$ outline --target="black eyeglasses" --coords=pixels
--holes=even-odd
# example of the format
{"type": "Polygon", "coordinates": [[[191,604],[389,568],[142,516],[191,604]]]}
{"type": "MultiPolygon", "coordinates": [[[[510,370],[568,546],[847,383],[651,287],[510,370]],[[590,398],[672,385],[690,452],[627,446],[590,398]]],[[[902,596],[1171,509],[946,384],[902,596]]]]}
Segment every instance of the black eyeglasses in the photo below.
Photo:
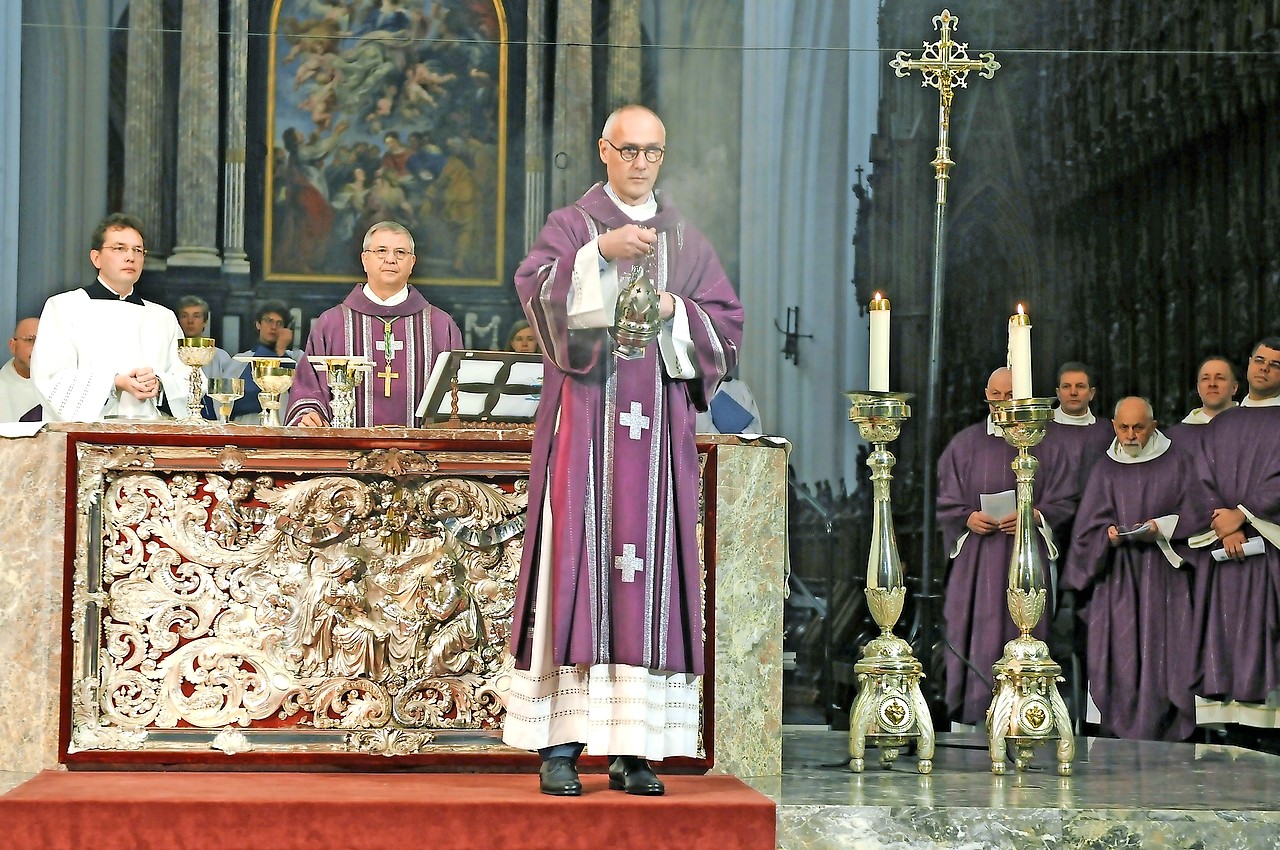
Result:
{"type": "Polygon", "coordinates": [[[664,158],[665,150],[662,146],[650,146],[642,149],[633,145],[625,145],[619,148],[607,139],[603,140],[618,153],[624,162],[633,162],[642,151],[648,163],[658,163],[664,158]]]}

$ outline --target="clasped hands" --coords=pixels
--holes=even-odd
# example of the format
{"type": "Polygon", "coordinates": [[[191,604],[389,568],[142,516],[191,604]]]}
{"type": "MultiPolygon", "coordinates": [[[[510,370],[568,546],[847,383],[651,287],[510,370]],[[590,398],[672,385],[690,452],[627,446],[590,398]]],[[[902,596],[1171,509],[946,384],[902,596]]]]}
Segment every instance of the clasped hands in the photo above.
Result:
{"type": "Polygon", "coordinates": [[[1216,508],[1212,513],[1211,528],[1219,539],[1227,556],[1236,561],[1242,561],[1246,558],[1243,549],[1247,537],[1243,530],[1247,517],[1242,510],[1235,508],[1224,508],[1216,508]]]}
{"type": "Polygon", "coordinates": [[[157,397],[160,390],[160,382],[152,367],[138,367],[127,373],[116,374],[114,384],[115,389],[123,393],[127,393],[139,400],[145,400],[157,397]]]}
{"type": "MultiPolygon", "coordinates": [[[[983,536],[992,534],[999,531],[1012,535],[1016,532],[1017,513],[1013,512],[999,519],[979,510],[971,513],[966,523],[970,531],[983,536]]],[[[1043,521],[1040,513],[1037,509],[1033,511],[1035,522],[1039,524],[1043,521]]]]}
{"type": "MultiPolygon", "coordinates": [[[[658,238],[656,230],[636,224],[628,224],[607,232],[598,237],[597,245],[601,257],[608,262],[620,260],[637,260],[654,254],[658,238]]],[[[660,319],[665,321],[671,318],[675,311],[675,298],[669,293],[664,291],[659,293],[659,307],[660,319]]]]}

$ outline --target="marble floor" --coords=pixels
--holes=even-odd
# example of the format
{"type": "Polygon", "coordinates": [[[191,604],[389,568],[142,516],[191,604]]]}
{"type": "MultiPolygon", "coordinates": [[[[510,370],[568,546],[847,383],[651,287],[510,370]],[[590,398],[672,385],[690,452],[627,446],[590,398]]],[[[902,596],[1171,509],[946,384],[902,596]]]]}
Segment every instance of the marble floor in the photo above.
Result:
{"type": "Polygon", "coordinates": [[[889,770],[880,769],[877,752],[868,750],[866,773],[854,774],[847,767],[847,732],[792,728],[784,732],[783,775],[743,779],[778,803],[778,847],[789,849],[844,848],[1072,848],[1264,848],[1280,848],[1280,757],[1235,747],[1079,738],[1072,776],[1058,777],[1051,744],[1040,746],[1027,772],[993,776],[984,738],[976,734],[939,734],[932,775],[918,775],[914,756],[904,753],[889,770]]]}

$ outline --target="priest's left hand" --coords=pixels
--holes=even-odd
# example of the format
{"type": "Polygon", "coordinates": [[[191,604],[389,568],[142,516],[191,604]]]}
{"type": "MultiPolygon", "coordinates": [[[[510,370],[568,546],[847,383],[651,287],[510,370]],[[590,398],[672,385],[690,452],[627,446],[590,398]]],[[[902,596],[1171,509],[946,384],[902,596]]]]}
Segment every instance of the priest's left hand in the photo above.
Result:
{"type": "MultiPolygon", "coordinates": [[[[1000,519],[999,524],[1001,531],[1011,535],[1016,533],[1017,515],[1016,511],[1000,519]]],[[[1033,509],[1034,522],[1039,526],[1042,522],[1041,514],[1037,509],[1033,509]]]]}
{"type": "Polygon", "coordinates": [[[675,296],[668,292],[664,291],[659,294],[659,308],[660,320],[665,321],[671,319],[675,311],[675,296]]]}
{"type": "Polygon", "coordinates": [[[1237,508],[1219,508],[1214,510],[1212,514],[1211,527],[1219,539],[1224,539],[1229,535],[1239,530],[1244,526],[1246,519],[1245,513],[1237,508]]]}

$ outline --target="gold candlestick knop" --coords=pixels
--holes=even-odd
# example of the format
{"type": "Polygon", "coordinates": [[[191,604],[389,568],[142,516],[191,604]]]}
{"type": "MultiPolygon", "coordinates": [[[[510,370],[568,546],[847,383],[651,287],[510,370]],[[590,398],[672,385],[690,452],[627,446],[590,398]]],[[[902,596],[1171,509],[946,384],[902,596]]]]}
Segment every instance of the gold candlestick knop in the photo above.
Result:
{"type": "Polygon", "coordinates": [[[1008,609],[1021,634],[1006,644],[1002,658],[993,666],[993,700],[986,717],[992,773],[999,775],[1005,773],[1008,742],[1016,747],[1015,768],[1021,772],[1028,766],[1035,745],[1057,737],[1058,774],[1069,777],[1074,756],[1074,738],[1069,713],[1056,685],[1061,679],[1061,667],[1051,657],[1046,643],[1030,635],[1042,617],[1046,604],[1045,570],[1034,538],[1037,532],[1033,502],[1034,477],[1039,463],[1028,451],[1043,440],[1047,422],[1052,416],[1052,398],[1029,398],[993,403],[993,423],[1002,429],[1005,440],[1019,451],[1011,466],[1016,477],[1016,528],[1006,597],[1008,609]]]}
{"type": "Polygon", "coordinates": [[[882,767],[888,768],[911,739],[917,740],[918,773],[931,774],[935,738],[930,711],[919,686],[924,670],[907,642],[892,633],[902,611],[906,591],[893,523],[891,499],[891,471],[896,459],[886,446],[899,436],[902,422],[910,417],[909,394],[880,392],[849,392],[850,420],[858,424],[861,437],[874,446],[866,462],[872,470],[873,500],[873,526],[865,589],[869,608],[882,633],[864,646],[861,659],[854,665],[859,691],[850,715],[850,738],[851,770],[861,773],[868,740],[880,748],[882,767]]]}

